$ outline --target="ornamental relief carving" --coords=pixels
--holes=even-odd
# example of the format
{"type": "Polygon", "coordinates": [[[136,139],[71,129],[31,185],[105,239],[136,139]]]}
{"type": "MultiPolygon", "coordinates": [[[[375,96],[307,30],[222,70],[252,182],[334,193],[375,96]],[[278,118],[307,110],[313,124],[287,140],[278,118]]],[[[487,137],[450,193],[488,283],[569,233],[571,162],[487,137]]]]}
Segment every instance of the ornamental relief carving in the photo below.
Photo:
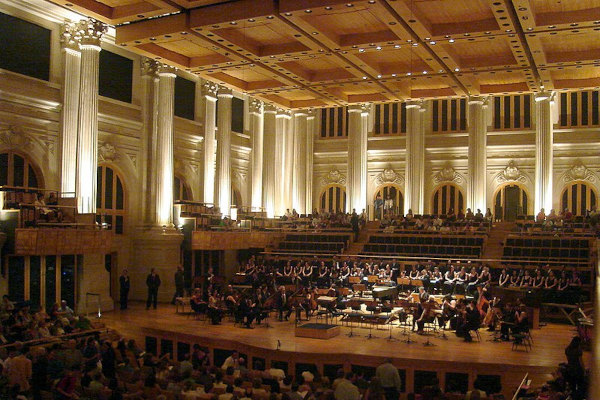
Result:
{"type": "Polygon", "coordinates": [[[326,186],[332,184],[337,184],[342,185],[342,186],[346,184],[346,176],[342,174],[339,170],[330,170],[326,175],[321,178],[321,182],[323,186],[326,186]]]}
{"type": "Polygon", "coordinates": [[[513,160],[511,160],[505,169],[499,173],[496,177],[496,181],[499,183],[511,182],[515,182],[526,183],[527,179],[526,175],[518,168],[513,160]]]}
{"type": "Polygon", "coordinates": [[[454,168],[450,166],[446,166],[438,172],[433,175],[433,180],[436,185],[443,182],[453,182],[460,185],[464,183],[465,181],[464,177],[457,172],[456,172],[454,168]]]}
{"type": "Polygon", "coordinates": [[[0,130],[0,144],[12,149],[29,149],[33,146],[33,142],[31,137],[23,131],[21,127],[12,125],[4,129],[0,130]]]}
{"type": "Polygon", "coordinates": [[[117,150],[113,144],[106,142],[98,142],[98,157],[99,161],[111,162],[116,160],[118,157],[117,150]]]}
{"type": "Polygon", "coordinates": [[[592,170],[584,166],[582,162],[578,160],[571,168],[566,171],[563,177],[563,181],[566,183],[573,181],[580,180],[585,180],[591,182],[596,182],[596,176],[592,170]]]}
{"type": "Polygon", "coordinates": [[[404,177],[399,174],[390,168],[385,168],[382,172],[375,176],[375,183],[379,186],[385,184],[396,184],[400,185],[404,183],[404,177]]]}

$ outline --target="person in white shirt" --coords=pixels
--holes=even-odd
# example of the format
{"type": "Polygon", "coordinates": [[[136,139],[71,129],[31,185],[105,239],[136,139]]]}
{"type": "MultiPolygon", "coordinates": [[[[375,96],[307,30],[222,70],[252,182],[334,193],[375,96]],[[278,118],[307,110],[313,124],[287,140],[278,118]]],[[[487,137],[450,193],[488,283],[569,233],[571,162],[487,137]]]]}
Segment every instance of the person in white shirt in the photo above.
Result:
{"type": "Polygon", "coordinates": [[[230,357],[226,358],[226,359],[221,367],[225,371],[229,366],[233,366],[234,368],[238,368],[239,354],[237,351],[234,351],[230,357]]]}
{"type": "Polygon", "coordinates": [[[386,359],[383,364],[379,365],[376,369],[376,377],[378,377],[385,392],[386,400],[397,400],[401,389],[401,380],[397,368],[392,364],[391,359],[386,359]]]}
{"type": "Polygon", "coordinates": [[[347,372],[344,379],[340,379],[337,384],[334,392],[334,396],[336,400],[360,400],[360,393],[358,387],[352,382],[354,378],[354,372],[347,372]]]}

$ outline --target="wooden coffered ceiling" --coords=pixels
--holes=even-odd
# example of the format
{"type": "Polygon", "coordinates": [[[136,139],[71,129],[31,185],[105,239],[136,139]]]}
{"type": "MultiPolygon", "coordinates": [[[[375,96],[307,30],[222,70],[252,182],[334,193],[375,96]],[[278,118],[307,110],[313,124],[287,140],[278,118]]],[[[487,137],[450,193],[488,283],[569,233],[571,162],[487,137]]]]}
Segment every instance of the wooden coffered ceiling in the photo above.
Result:
{"type": "Polygon", "coordinates": [[[532,92],[548,89],[594,88],[600,86],[600,0],[278,0],[97,0],[50,0],[116,26],[116,43],[133,51],[287,108],[321,107],[363,102],[387,102],[413,99],[486,94],[532,92]]]}

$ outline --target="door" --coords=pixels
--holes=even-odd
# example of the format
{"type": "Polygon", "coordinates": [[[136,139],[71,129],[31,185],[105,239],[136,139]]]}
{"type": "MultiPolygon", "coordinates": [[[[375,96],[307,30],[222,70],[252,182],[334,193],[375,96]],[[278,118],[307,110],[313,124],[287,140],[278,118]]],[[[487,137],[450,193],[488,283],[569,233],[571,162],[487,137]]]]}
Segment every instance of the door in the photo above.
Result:
{"type": "Polygon", "coordinates": [[[505,187],[504,204],[504,221],[515,221],[517,216],[520,211],[520,187],[516,186],[509,186],[505,187]]]}

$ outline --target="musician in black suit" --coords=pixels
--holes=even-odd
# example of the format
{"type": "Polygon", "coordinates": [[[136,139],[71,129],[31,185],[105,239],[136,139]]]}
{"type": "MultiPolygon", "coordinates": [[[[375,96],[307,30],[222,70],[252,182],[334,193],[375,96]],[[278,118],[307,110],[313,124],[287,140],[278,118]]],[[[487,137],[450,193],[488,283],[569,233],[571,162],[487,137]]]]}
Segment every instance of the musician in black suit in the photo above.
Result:
{"type": "Polygon", "coordinates": [[[289,320],[289,318],[292,312],[291,308],[289,305],[289,299],[284,286],[280,286],[279,291],[276,296],[276,308],[278,309],[279,317],[279,321],[283,321],[283,314],[286,310],[285,321],[289,320]]]}
{"type": "Polygon", "coordinates": [[[252,329],[251,323],[256,319],[259,324],[260,322],[260,316],[261,318],[260,312],[257,308],[255,304],[253,303],[251,298],[248,297],[241,301],[238,310],[247,329],[252,329]]]}
{"type": "Polygon", "coordinates": [[[155,310],[157,307],[157,300],[158,290],[161,284],[160,276],[156,273],[154,268],[152,268],[150,274],[147,276],[146,283],[148,290],[148,295],[146,305],[147,311],[152,304],[155,310]]]}
{"type": "Polygon", "coordinates": [[[124,269],[119,279],[120,287],[120,309],[122,310],[127,309],[128,297],[129,292],[130,288],[130,281],[127,269],[124,269]]]}
{"type": "Polygon", "coordinates": [[[467,305],[464,318],[464,323],[457,327],[456,332],[457,336],[462,336],[466,342],[471,342],[472,338],[469,331],[474,331],[479,329],[481,322],[481,317],[475,301],[470,301],[467,305]]]}

